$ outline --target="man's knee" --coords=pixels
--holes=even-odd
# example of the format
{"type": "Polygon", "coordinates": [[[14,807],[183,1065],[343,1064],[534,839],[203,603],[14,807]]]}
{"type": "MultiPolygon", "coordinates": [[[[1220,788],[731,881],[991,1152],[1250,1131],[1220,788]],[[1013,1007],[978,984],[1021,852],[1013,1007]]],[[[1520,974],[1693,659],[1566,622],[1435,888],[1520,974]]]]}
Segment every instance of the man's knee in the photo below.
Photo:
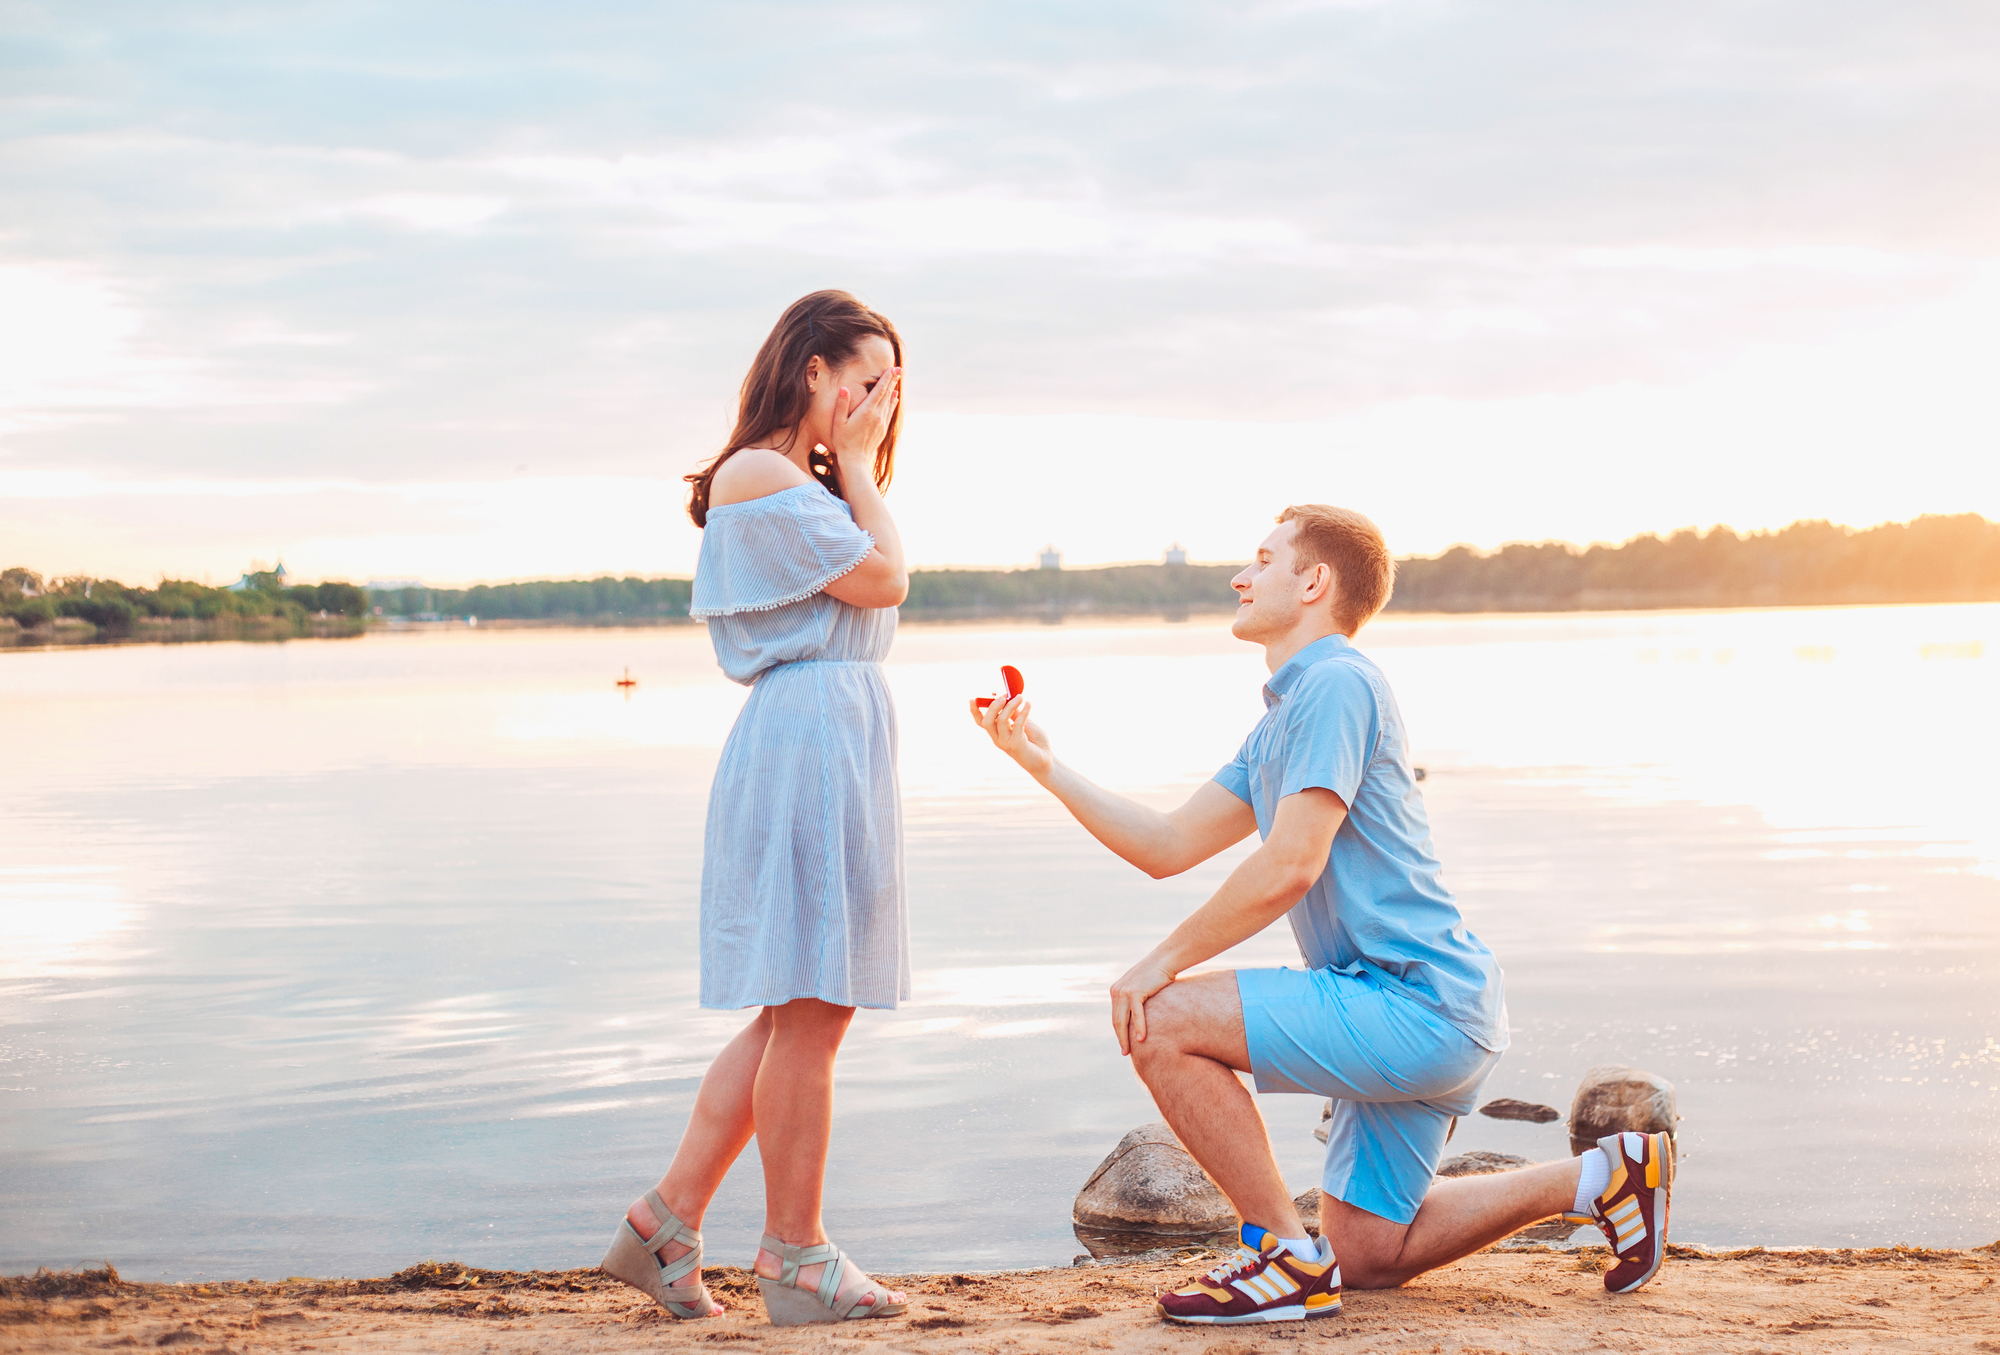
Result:
{"type": "Polygon", "coordinates": [[[1187,1054],[1209,1058],[1237,1068],[1247,1068],[1243,1020],[1233,975],[1219,974],[1174,982],[1146,1001],[1146,1039],[1133,1044],[1133,1061],[1143,1077],[1147,1069],[1187,1054]]]}
{"type": "Polygon", "coordinates": [[[1147,1027],[1144,1039],[1133,1041],[1131,1057],[1135,1068],[1143,1078],[1151,1071],[1177,1059],[1188,1052],[1185,1043],[1186,1027],[1183,1021],[1163,1019],[1155,1015],[1148,1003],[1147,1027]]]}
{"type": "Polygon", "coordinates": [[[1358,1290],[1377,1290],[1401,1287],[1415,1277],[1416,1273],[1396,1261],[1371,1256],[1365,1252],[1351,1255],[1336,1250],[1336,1257],[1340,1265],[1343,1287],[1358,1290]]]}
{"type": "Polygon", "coordinates": [[[1419,1272],[1410,1269],[1403,1258],[1409,1225],[1397,1223],[1342,1201],[1322,1197],[1321,1222],[1326,1235],[1332,1243],[1341,1268],[1343,1285],[1358,1290],[1395,1288],[1409,1281],[1419,1272]]]}

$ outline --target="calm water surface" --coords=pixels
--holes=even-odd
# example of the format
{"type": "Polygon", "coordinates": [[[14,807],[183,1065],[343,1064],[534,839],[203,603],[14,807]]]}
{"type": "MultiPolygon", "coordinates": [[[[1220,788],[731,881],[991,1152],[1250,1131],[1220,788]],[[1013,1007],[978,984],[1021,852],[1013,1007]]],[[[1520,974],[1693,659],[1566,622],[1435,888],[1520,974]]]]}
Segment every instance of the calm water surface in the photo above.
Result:
{"type": "MultiPolygon", "coordinates": [[[[706,785],[742,692],[717,677],[701,630],[385,634],[351,641],[0,654],[0,1270],[110,1258],[135,1278],[379,1274],[430,1256],[498,1267],[592,1264],[621,1209],[664,1168],[704,1064],[742,1019],[695,1008],[697,888],[706,785]],[[628,666],[641,683],[628,699],[610,684],[628,666]]],[[[1566,1107],[1577,1076],[1595,1062],[1631,1061],[1675,1080],[1685,1116],[1676,1234],[1706,1244],[1988,1243],[2000,1233],[2000,791],[2000,606],[1377,621],[1362,638],[1398,687],[1450,881],[1507,970],[1515,1041],[1487,1091],[1566,1107]]],[[[1063,757],[1109,785],[1170,805],[1227,759],[1259,713],[1260,654],[1203,619],[1176,626],[904,628],[889,671],[901,712],[916,999],[897,1013],[861,1013],[841,1064],[828,1228],[864,1264],[886,1269],[1065,1263],[1071,1196],[1122,1132],[1157,1115],[1109,1040],[1102,987],[1217,883],[1243,849],[1173,881],[1151,882],[1097,848],[965,722],[962,702],[1019,663],[1063,757]]],[[[747,1262],[762,1220],[754,1152],[732,1174],[706,1224],[716,1263],[747,1262]]],[[[1316,1182],[1316,1098],[1260,1097],[1286,1173],[1299,1189],[1316,1182]]],[[[1563,1129],[1469,1119],[1453,1147],[1564,1155],[1563,1129]]],[[[1228,956],[1228,964],[1298,963],[1283,923],[1228,956]]]]}

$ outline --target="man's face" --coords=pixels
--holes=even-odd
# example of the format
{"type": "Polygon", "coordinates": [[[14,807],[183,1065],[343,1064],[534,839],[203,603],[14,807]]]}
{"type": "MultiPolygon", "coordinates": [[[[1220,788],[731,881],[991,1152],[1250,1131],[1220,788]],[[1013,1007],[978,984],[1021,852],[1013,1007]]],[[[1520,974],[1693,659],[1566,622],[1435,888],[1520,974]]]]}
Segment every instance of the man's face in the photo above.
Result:
{"type": "Polygon", "coordinates": [[[1280,523],[1259,546],[1253,561],[1231,580],[1239,596],[1239,605],[1231,626],[1233,636],[1252,643],[1265,643],[1287,633],[1297,624],[1306,605],[1304,595],[1319,571],[1293,572],[1296,561],[1293,545],[1296,523],[1280,523]]]}

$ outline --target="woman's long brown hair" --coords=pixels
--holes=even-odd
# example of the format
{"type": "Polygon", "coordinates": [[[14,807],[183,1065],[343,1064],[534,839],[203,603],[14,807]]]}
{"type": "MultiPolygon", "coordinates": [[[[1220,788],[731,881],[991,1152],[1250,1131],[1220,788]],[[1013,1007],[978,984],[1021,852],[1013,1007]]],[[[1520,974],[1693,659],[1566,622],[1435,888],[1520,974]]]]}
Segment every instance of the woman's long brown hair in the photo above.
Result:
{"type": "MultiPolygon", "coordinates": [[[[687,510],[696,525],[705,527],[711,483],[718,468],[737,451],[798,428],[812,400],[806,382],[807,365],[815,354],[835,370],[852,358],[865,338],[878,335],[889,340],[899,367],[903,357],[899,334],[888,320],[844,291],[828,290],[808,294],[788,307],[758,352],[741,386],[738,420],[725,449],[685,478],[692,486],[687,510]]],[[[879,489],[889,488],[903,409],[899,403],[875,457],[872,476],[879,489]]],[[[816,475],[836,494],[842,494],[838,471],[830,457],[812,448],[808,458],[816,475]]]]}

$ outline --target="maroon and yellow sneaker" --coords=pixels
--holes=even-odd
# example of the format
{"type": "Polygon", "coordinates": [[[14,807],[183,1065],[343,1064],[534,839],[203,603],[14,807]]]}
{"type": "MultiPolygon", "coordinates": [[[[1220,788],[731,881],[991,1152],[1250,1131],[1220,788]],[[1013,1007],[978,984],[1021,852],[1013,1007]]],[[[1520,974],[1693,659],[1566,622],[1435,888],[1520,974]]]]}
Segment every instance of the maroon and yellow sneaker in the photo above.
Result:
{"type": "Polygon", "coordinates": [[[1669,1134],[1628,1132],[1601,1137],[1598,1145],[1612,1163],[1612,1178],[1591,1206],[1591,1219],[1604,1231],[1616,1260],[1604,1277],[1605,1289],[1612,1293],[1630,1293],[1652,1280],[1666,1255],[1670,1194],[1675,1169],[1674,1142],[1669,1134]]]}
{"type": "Polygon", "coordinates": [[[1241,1247],[1209,1272],[1177,1289],[1159,1294],[1157,1313],[1172,1322],[1220,1325],[1287,1321],[1331,1316],[1341,1310],[1341,1278],[1337,1260],[1326,1242],[1320,1242],[1324,1259],[1308,1260],[1293,1254],[1262,1228],[1245,1223],[1240,1230],[1241,1247]]]}

